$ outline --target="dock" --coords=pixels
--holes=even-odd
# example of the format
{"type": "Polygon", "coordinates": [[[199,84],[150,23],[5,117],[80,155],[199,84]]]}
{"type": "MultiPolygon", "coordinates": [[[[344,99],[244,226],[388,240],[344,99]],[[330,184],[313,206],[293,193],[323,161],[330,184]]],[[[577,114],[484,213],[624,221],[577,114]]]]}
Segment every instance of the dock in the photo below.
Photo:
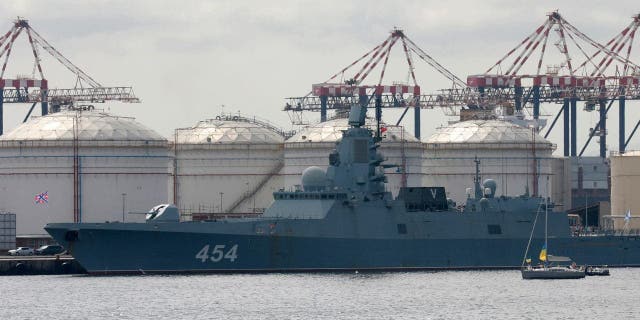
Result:
{"type": "Polygon", "coordinates": [[[65,274],[82,274],[86,273],[86,270],[76,262],[74,258],[69,255],[61,255],[57,256],[0,256],[0,276],[9,275],[42,275],[65,274]]]}

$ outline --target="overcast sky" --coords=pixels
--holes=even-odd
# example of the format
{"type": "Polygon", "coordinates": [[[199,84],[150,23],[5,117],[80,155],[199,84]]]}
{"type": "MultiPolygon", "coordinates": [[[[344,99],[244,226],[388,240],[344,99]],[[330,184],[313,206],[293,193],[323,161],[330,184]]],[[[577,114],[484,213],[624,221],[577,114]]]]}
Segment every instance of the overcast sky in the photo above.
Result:
{"type": "MultiPolygon", "coordinates": [[[[135,117],[142,123],[171,138],[174,128],[194,125],[197,121],[214,117],[223,110],[262,117],[290,129],[289,115],[282,110],[286,97],[306,95],[313,83],[321,82],[383,41],[394,27],[400,27],[419,46],[463,80],[470,74],[482,73],[545,21],[545,13],[557,9],[571,23],[597,41],[606,42],[631,22],[631,16],[640,12],[638,1],[532,1],[357,1],[4,1],[0,3],[0,31],[8,30],[17,15],[28,19],[32,27],[68,58],[105,86],[133,86],[136,94],[144,101],[140,104],[107,103],[103,107],[113,113],[135,117]]],[[[12,54],[5,78],[32,73],[33,64],[26,38],[21,35],[12,54]]],[[[75,79],[50,56],[43,57],[44,72],[52,87],[73,87],[75,79]]],[[[432,92],[448,86],[448,82],[425,64],[417,63],[416,71],[423,92],[432,92]]],[[[424,110],[421,136],[426,137],[449,120],[441,110],[424,110]]],[[[29,106],[24,105],[6,105],[5,132],[18,125],[29,106]]],[[[401,54],[394,53],[390,62],[389,81],[406,81],[406,65],[401,54]]],[[[579,144],[584,143],[589,127],[597,121],[597,113],[580,112],[579,144]]],[[[617,148],[617,110],[609,116],[609,145],[612,151],[617,148]]],[[[634,102],[629,109],[627,124],[629,132],[640,116],[634,102]]],[[[395,123],[400,113],[385,110],[385,120],[395,123]]],[[[562,149],[561,126],[550,137],[562,149]]],[[[543,110],[547,115],[558,111],[558,105],[545,105],[543,110]]],[[[412,115],[402,123],[413,133],[412,115]]],[[[318,121],[319,113],[306,113],[307,120],[318,121]]],[[[640,61],[639,42],[631,60],[640,61]]],[[[636,137],[630,148],[640,149],[640,137],[636,137]]],[[[589,153],[597,154],[597,146],[593,142],[589,153]]]]}

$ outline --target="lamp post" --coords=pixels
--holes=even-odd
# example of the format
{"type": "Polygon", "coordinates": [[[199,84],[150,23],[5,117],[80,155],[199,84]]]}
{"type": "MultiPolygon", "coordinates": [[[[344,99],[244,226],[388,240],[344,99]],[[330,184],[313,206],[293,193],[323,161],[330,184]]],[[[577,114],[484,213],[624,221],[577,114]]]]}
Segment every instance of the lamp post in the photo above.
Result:
{"type": "Polygon", "coordinates": [[[122,193],[122,221],[124,224],[125,220],[125,205],[126,195],[127,195],[126,193],[122,193]]]}
{"type": "Polygon", "coordinates": [[[249,186],[249,182],[247,180],[246,184],[247,188],[245,200],[247,198],[249,198],[250,194],[251,194],[249,186]]]}
{"type": "Polygon", "coordinates": [[[220,213],[224,212],[223,211],[223,194],[225,193],[221,192],[220,193],[220,213]]]}

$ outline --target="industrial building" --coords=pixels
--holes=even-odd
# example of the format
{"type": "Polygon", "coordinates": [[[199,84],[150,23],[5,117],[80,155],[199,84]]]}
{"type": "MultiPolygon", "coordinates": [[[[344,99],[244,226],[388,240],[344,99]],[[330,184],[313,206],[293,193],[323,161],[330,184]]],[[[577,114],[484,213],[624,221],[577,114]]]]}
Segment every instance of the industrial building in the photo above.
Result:
{"type": "Polygon", "coordinates": [[[216,213],[261,213],[272,202],[272,193],[284,187],[282,172],[284,163],[283,156],[283,144],[286,133],[270,123],[255,118],[226,114],[212,119],[201,121],[191,128],[175,129],[175,141],[171,151],[173,158],[170,192],[172,200],[181,211],[185,219],[200,219],[209,218],[216,213]]]}
{"type": "Polygon", "coordinates": [[[7,134],[0,136],[0,196],[0,210],[16,213],[16,231],[18,235],[33,235],[44,234],[43,226],[49,222],[71,222],[144,221],[144,216],[136,213],[145,212],[152,206],[166,201],[169,175],[169,156],[167,139],[137,122],[133,118],[114,116],[104,112],[78,109],[68,110],[33,118],[7,134]]]}
{"type": "MultiPolygon", "coordinates": [[[[347,125],[347,118],[338,118],[304,127],[295,136],[263,120],[239,115],[223,115],[199,122],[192,127],[176,129],[173,143],[130,118],[115,116],[92,110],[66,110],[41,117],[35,117],[0,138],[0,155],[4,160],[0,166],[0,209],[16,213],[16,233],[20,236],[42,234],[42,226],[48,222],[76,221],[87,222],[120,221],[143,221],[142,213],[158,203],[175,202],[181,210],[183,220],[209,219],[218,214],[259,214],[272,203],[272,192],[280,189],[295,190],[300,186],[303,169],[314,166],[326,169],[329,155],[347,125]]],[[[399,166],[386,169],[389,180],[386,188],[396,195],[401,186],[445,186],[448,198],[464,204],[468,188],[473,186],[476,159],[483,177],[497,181],[497,195],[516,196],[528,193],[548,196],[563,209],[600,206],[608,203],[608,163],[599,157],[561,158],[551,156],[556,146],[530,129],[509,122],[496,120],[467,120],[441,127],[422,143],[399,126],[382,124],[381,152],[388,163],[399,166]]],[[[589,218],[590,226],[600,226],[604,210],[596,207],[589,218]]],[[[375,128],[374,122],[370,119],[367,126],[375,128]]]]}
{"type": "Polygon", "coordinates": [[[638,191],[640,187],[640,151],[629,151],[623,154],[615,153],[610,157],[611,165],[611,216],[608,225],[616,230],[640,230],[640,197],[638,197],[638,191]]]}
{"type": "Polygon", "coordinates": [[[444,186],[448,197],[459,203],[464,203],[467,196],[467,188],[473,187],[473,178],[475,174],[475,161],[478,159],[481,177],[494,179],[497,183],[496,196],[516,196],[526,194],[548,196],[551,188],[546,186],[546,181],[553,176],[551,169],[552,154],[556,146],[530,129],[506,121],[490,120],[469,120],[455,123],[438,129],[432,136],[426,139],[423,168],[425,172],[423,186],[444,186]]]}

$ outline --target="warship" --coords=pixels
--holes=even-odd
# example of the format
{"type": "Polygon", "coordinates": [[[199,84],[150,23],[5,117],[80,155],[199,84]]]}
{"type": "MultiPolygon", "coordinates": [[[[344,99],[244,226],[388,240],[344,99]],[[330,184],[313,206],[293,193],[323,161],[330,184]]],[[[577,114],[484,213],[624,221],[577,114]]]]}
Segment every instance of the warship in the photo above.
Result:
{"type": "Polygon", "coordinates": [[[547,232],[555,254],[567,256],[584,265],[640,266],[640,237],[611,235],[579,236],[571,232],[568,214],[557,210],[543,198],[526,195],[514,197],[496,196],[496,183],[490,178],[481,183],[476,164],[476,177],[465,203],[459,205],[447,199],[444,187],[432,186],[402,187],[395,198],[385,188],[385,168],[391,168],[379,150],[381,111],[376,109],[377,130],[365,128],[366,106],[353,105],[349,117],[349,127],[328,156],[329,166],[326,172],[318,167],[309,167],[302,173],[302,190],[273,192],[274,202],[260,217],[219,219],[208,221],[180,221],[178,209],[172,205],[160,205],[153,208],[142,223],[48,223],[45,230],[59,243],[91,274],[202,272],[301,272],[314,271],[520,268],[530,236],[532,248],[541,248],[544,241],[545,229],[533,223],[540,213],[549,210],[547,232]]]}

